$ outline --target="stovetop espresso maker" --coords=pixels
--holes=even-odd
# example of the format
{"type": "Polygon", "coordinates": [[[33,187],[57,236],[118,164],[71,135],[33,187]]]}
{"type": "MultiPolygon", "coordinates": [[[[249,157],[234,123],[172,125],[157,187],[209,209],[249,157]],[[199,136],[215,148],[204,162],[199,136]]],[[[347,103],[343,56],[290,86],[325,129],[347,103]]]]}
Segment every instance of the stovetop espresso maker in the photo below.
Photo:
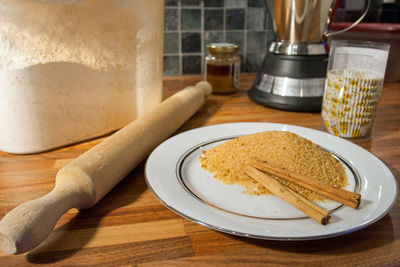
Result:
{"type": "Polygon", "coordinates": [[[359,19],[346,29],[336,32],[328,32],[328,24],[339,1],[333,0],[264,0],[272,20],[276,41],[271,43],[254,83],[252,87],[248,92],[250,98],[257,103],[274,108],[296,111],[320,111],[324,89],[328,58],[328,52],[326,40],[329,35],[341,33],[353,27],[363,19],[369,8],[369,1],[365,10],[359,19]]]}

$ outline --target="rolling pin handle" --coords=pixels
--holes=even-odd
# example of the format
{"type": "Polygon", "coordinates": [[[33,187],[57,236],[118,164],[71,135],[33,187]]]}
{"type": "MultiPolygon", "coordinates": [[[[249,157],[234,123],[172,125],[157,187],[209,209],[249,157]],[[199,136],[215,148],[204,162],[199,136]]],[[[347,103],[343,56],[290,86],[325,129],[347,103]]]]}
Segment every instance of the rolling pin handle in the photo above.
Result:
{"type": "Polygon", "coordinates": [[[72,186],[68,188],[56,186],[53,190],[43,197],[29,201],[20,205],[5,215],[0,222],[0,249],[9,254],[20,254],[32,249],[41,243],[52,231],[59,218],[67,211],[72,208],[80,206],[85,202],[90,202],[92,197],[84,191],[78,192],[77,188],[72,186]]]}

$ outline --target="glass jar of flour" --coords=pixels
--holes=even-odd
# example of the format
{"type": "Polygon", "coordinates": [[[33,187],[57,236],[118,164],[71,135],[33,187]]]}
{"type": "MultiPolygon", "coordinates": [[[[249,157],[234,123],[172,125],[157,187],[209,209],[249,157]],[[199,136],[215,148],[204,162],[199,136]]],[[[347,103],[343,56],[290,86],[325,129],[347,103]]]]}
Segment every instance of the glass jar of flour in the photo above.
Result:
{"type": "Polygon", "coordinates": [[[13,153],[33,153],[47,150],[103,135],[118,129],[150,110],[162,100],[163,11],[164,0],[147,1],[135,0],[126,1],[120,0],[10,0],[0,2],[0,16],[2,20],[0,30],[0,150],[13,153]]]}

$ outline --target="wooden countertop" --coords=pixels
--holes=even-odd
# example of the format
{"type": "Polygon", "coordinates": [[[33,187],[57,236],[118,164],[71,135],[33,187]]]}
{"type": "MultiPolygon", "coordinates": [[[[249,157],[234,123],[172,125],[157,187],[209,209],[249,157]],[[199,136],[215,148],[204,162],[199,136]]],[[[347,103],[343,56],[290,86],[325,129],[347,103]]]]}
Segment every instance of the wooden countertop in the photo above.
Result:
{"type": "MultiPolygon", "coordinates": [[[[359,231],[343,236],[321,240],[292,242],[259,240],[234,236],[215,231],[182,218],[163,206],[152,194],[145,183],[143,162],[93,208],[80,211],[73,209],[69,211],[59,220],[56,229],[40,247],[28,253],[10,256],[0,252],[0,266],[21,266],[47,264],[52,266],[65,265],[84,266],[88,265],[107,266],[156,265],[202,265],[206,264],[237,265],[319,265],[323,266],[358,265],[400,265],[400,221],[399,198],[390,213],[371,226],[359,231]]],[[[51,151],[32,155],[14,155],[0,152],[0,217],[18,205],[29,200],[43,196],[53,188],[55,175],[59,169],[67,163],[104,139],[104,137],[51,151]]],[[[230,95],[211,95],[202,109],[190,119],[178,132],[189,130],[201,126],[232,122],[276,122],[320,129],[320,114],[287,112],[268,108],[253,103],[247,96],[247,91],[254,79],[254,75],[242,75],[240,92],[230,95]]],[[[373,135],[371,141],[359,144],[374,154],[386,163],[398,180],[400,172],[400,83],[385,83],[373,135]]],[[[201,79],[198,75],[194,77],[165,77],[165,96],[169,96],[178,90],[201,79]]]]}

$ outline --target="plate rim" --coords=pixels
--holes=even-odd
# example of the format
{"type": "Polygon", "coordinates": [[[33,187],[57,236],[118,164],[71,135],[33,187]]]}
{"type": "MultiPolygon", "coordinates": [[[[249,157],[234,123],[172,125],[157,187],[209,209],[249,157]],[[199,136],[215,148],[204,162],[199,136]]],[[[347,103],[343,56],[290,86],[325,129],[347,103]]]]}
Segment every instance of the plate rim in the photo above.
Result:
{"type": "MultiPolygon", "coordinates": [[[[386,164],[375,155],[360,146],[342,138],[317,130],[311,128],[288,124],[279,123],[257,122],[235,122],[233,123],[227,123],[217,124],[199,127],[172,136],[163,142],[154,149],[145,162],[145,167],[144,171],[146,184],[154,196],[166,207],[178,215],[188,220],[211,229],[221,232],[238,236],[267,240],[286,241],[299,241],[323,239],[345,235],[365,228],[375,223],[388,214],[395,204],[398,197],[399,189],[397,180],[386,164]],[[234,125],[262,126],[271,127],[281,127],[280,131],[284,131],[281,129],[287,127],[314,132],[328,136],[328,138],[338,139],[342,142],[350,144],[357,147],[380,163],[391,175],[392,180],[394,183],[394,195],[389,206],[377,216],[371,219],[363,221],[353,227],[347,228],[343,230],[327,234],[321,234],[301,237],[297,236],[293,237],[264,235],[261,235],[232,230],[215,225],[206,221],[200,220],[185,213],[167,203],[152,187],[148,177],[148,169],[149,163],[157,149],[171,139],[177,139],[181,136],[190,134],[192,132],[202,131],[207,128],[216,127],[228,127],[234,125]]],[[[186,149],[187,151],[200,144],[206,142],[203,140],[186,149]]],[[[211,209],[219,209],[217,207],[207,206],[211,209]]],[[[297,220],[305,220],[310,218],[297,218],[297,220]]],[[[258,220],[275,220],[273,219],[255,219],[258,220]]],[[[217,136],[213,138],[225,138],[222,136],[217,136]]],[[[178,161],[181,158],[183,154],[179,154],[178,161]]],[[[307,138],[314,142],[316,141],[311,138],[307,138]]],[[[290,131],[290,129],[286,129],[285,131],[290,131]]],[[[226,212],[228,211],[220,210],[219,211],[226,212]]],[[[205,141],[209,141],[212,139],[208,139],[205,141]]],[[[176,176],[175,171],[173,176],[176,176]]]]}

